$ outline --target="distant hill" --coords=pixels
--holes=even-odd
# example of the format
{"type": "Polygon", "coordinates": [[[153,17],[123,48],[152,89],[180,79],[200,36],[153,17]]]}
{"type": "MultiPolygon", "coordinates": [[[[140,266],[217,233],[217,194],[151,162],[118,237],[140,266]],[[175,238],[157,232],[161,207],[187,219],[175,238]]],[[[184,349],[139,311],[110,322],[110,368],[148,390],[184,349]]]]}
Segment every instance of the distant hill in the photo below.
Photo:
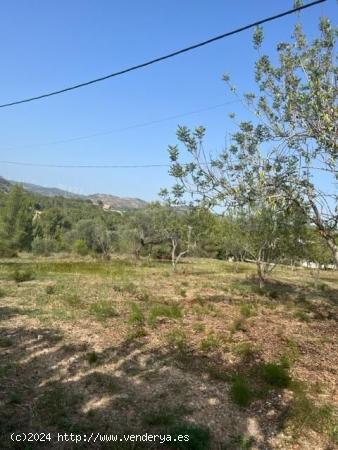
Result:
{"type": "Polygon", "coordinates": [[[94,194],[86,197],[93,201],[95,203],[102,202],[103,205],[107,205],[113,209],[132,209],[143,208],[147,206],[147,202],[138,198],[120,197],[108,194],[94,194]]]}
{"type": "Polygon", "coordinates": [[[10,189],[11,183],[7,180],[4,178],[0,176],[0,192],[6,192],[10,189]]]}
{"type": "Polygon", "coordinates": [[[71,198],[88,199],[97,204],[101,204],[106,209],[114,209],[119,210],[143,208],[147,206],[147,202],[138,198],[129,198],[120,197],[108,194],[101,194],[83,195],[74,193],[57,188],[51,187],[51,188],[29,183],[7,180],[0,176],[0,192],[8,192],[10,188],[13,184],[21,184],[25,190],[38,194],[51,197],[57,196],[61,196],[65,198],[71,198]]]}

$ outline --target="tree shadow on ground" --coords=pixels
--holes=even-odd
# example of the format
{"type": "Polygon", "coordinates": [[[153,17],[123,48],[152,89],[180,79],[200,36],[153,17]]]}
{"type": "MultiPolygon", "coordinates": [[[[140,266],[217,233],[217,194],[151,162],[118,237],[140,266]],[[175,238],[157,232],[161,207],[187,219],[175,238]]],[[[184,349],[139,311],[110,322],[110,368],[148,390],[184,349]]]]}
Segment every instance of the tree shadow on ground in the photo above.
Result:
{"type": "Polygon", "coordinates": [[[283,426],[289,405],[277,391],[266,392],[264,398],[256,401],[246,408],[240,408],[233,403],[229,391],[229,381],[235,375],[252,373],[261,362],[247,356],[232,364],[220,361],[217,355],[213,358],[194,353],[190,348],[150,348],[145,337],[134,340],[127,340],[98,352],[92,350],[89,342],[70,343],[57,329],[43,327],[31,329],[8,324],[6,319],[15,317],[19,311],[9,308],[2,308],[1,338],[3,356],[0,368],[0,400],[1,404],[0,423],[2,448],[32,449],[39,448],[73,449],[77,448],[164,449],[220,450],[245,448],[245,439],[251,440],[258,449],[272,449],[269,439],[283,426]],[[178,431],[192,436],[189,444],[144,444],[83,443],[79,444],[60,442],[25,444],[12,442],[9,434],[26,432],[77,433],[87,434],[96,433],[174,433],[178,431]],[[270,409],[277,413],[273,419],[266,417],[270,409]],[[211,429],[211,438],[209,442],[207,429],[211,429]]]}

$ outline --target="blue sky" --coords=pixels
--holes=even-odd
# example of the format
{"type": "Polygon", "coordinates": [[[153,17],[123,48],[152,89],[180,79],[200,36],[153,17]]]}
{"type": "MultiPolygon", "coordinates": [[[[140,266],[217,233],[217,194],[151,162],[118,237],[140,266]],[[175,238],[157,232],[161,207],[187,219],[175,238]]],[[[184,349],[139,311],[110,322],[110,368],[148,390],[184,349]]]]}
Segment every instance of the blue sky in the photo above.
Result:
{"type": "MultiPolygon", "coordinates": [[[[43,164],[160,164],[168,162],[167,145],[176,143],[175,131],[178,124],[190,126],[203,125],[207,128],[206,145],[209,150],[218,151],[223,147],[226,134],[234,130],[227,113],[234,111],[244,118],[249,118],[237,103],[144,127],[114,132],[93,138],[55,144],[56,141],[113,130],[234,101],[222,80],[223,73],[228,72],[240,90],[247,92],[254,89],[253,67],[257,55],[251,44],[252,30],[240,34],[147,68],[75,91],[39,101],[0,110],[0,159],[43,164]]],[[[0,73],[1,103],[35,95],[95,78],[170,52],[292,7],[292,0],[239,0],[235,1],[217,0],[151,0],[137,1],[79,0],[29,1],[8,0],[1,2],[0,33],[2,64],[0,73]]],[[[124,196],[140,197],[149,200],[156,199],[160,188],[172,185],[172,181],[166,168],[121,170],[33,168],[0,164],[0,175],[7,178],[66,189],[83,194],[101,192],[124,196]]],[[[289,39],[298,16],[294,15],[266,24],[264,51],[272,55],[277,42],[289,39]]],[[[337,0],[330,0],[301,13],[301,20],[310,37],[315,35],[319,16],[324,14],[337,23],[337,0]]]]}

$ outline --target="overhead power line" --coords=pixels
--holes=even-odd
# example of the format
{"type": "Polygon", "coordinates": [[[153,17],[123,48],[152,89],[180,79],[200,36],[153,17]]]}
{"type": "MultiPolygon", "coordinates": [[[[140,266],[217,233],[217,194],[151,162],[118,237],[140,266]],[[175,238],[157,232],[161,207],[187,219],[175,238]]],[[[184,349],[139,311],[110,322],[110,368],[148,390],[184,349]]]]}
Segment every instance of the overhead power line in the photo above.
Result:
{"type": "Polygon", "coordinates": [[[127,131],[135,129],[142,128],[162,123],[168,121],[192,115],[213,110],[232,104],[240,102],[242,100],[233,100],[230,101],[211,106],[188,112],[178,114],[158,119],[155,119],[150,121],[113,129],[103,131],[90,134],[52,141],[47,143],[37,144],[33,144],[25,145],[13,148],[9,148],[9,150],[14,150],[24,148],[35,148],[61,144],[82,140],[103,136],[119,132],[127,131]]]}
{"type": "Polygon", "coordinates": [[[196,49],[209,44],[252,28],[266,23],[275,20],[316,5],[324,2],[327,0],[317,0],[312,2],[283,12],[257,21],[253,23],[249,24],[201,42],[170,53],[134,66],[129,67],[121,70],[95,79],[43,94],[32,97],[11,102],[0,105],[0,108],[3,108],[34,101],[60,94],[87,86],[99,82],[131,72],[154,64],[179,55],[196,49]]]}
{"type": "Polygon", "coordinates": [[[0,161],[0,164],[5,164],[12,165],[33,167],[48,168],[60,168],[64,169],[68,168],[85,169],[131,169],[136,168],[134,169],[143,168],[159,168],[170,167],[170,164],[144,164],[136,165],[138,164],[128,165],[65,165],[43,164],[23,162],[9,161],[0,161]]]}

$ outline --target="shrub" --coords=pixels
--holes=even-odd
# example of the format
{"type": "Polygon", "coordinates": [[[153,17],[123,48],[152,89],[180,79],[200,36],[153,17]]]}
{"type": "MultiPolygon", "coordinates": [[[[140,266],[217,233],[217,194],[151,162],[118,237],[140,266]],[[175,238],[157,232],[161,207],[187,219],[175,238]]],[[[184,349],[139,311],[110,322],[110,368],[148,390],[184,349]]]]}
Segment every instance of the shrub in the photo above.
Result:
{"type": "Polygon", "coordinates": [[[89,249],[86,243],[83,239],[78,239],[74,241],[73,246],[73,250],[78,254],[82,256],[88,255],[89,251],[89,249]]]}
{"type": "Polygon", "coordinates": [[[267,363],[262,366],[262,376],[265,382],[266,382],[272,386],[282,388],[287,387],[290,383],[290,377],[286,367],[279,363],[267,363]]]}
{"type": "Polygon", "coordinates": [[[32,252],[37,255],[41,255],[48,256],[49,254],[58,250],[56,241],[51,239],[38,237],[35,237],[31,245],[32,252]]]}
{"type": "Polygon", "coordinates": [[[47,285],[45,289],[46,293],[46,294],[50,295],[54,294],[56,289],[54,285],[47,285]]]}
{"type": "Polygon", "coordinates": [[[25,270],[15,270],[12,275],[12,279],[16,281],[18,283],[28,281],[35,279],[35,275],[31,270],[27,269],[25,270]]]}
{"type": "Polygon", "coordinates": [[[246,323],[244,319],[243,318],[239,318],[234,320],[232,325],[230,329],[231,333],[233,333],[237,331],[246,331],[246,323]]]}
{"type": "Polygon", "coordinates": [[[89,364],[95,364],[98,360],[98,356],[96,352],[94,351],[87,353],[86,358],[89,364]]]}
{"type": "Polygon", "coordinates": [[[231,385],[231,394],[233,401],[239,405],[240,406],[245,407],[249,405],[252,399],[252,393],[245,379],[239,377],[234,379],[231,385]]]}

